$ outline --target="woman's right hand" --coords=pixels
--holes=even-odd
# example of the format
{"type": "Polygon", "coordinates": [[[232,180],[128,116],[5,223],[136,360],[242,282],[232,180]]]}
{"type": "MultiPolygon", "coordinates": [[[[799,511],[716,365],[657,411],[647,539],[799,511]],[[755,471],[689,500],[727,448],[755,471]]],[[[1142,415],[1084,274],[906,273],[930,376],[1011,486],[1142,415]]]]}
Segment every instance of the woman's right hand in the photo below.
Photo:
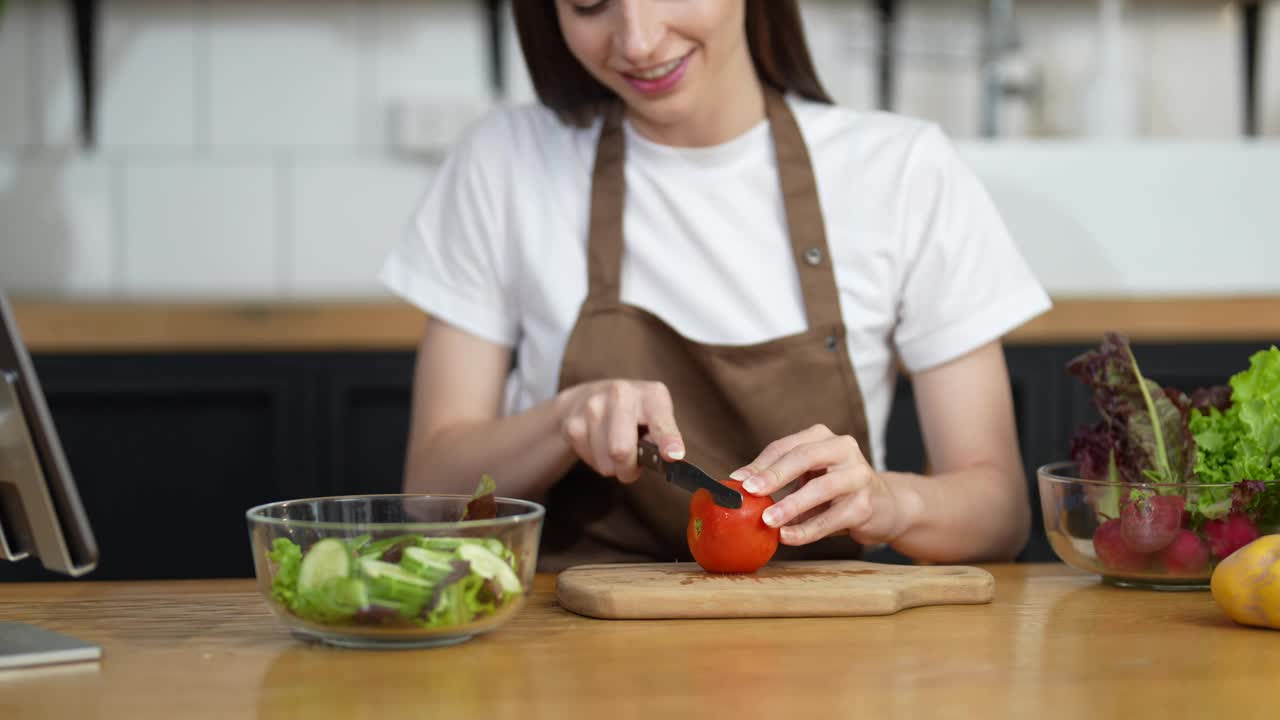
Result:
{"type": "Polygon", "coordinates": [[[562,391],[557,398],[561,431],[577,456],[598,473],[606,477],[616,477],[621,483],[632,483],[638,479],[641,471],[637,464],[637,447],[642,426],[647,428],[648,436],[657,446],[665,459],[678,460],[684,457],[685,448],[674,418],[673,404],[669,391],[663,383],[658,382],[612,379],[581,384],[562,391]]]}

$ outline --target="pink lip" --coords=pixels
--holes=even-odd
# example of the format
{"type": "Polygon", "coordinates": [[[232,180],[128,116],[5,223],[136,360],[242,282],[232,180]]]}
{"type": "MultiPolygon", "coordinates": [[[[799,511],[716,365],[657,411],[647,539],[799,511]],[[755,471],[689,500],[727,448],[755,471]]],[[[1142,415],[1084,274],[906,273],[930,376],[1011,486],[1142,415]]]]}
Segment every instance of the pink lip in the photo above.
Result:
{"type": "Polygon", "coordinates": [[[652,95],[666,92],[675,87],[683,77],[693,53],[691,53],[684,57],[676,68],[666,75],[660,78],[652,80],[643,79],[624,74],[623,76],[627,83],[640,92],[647,95],[652,95]]]}

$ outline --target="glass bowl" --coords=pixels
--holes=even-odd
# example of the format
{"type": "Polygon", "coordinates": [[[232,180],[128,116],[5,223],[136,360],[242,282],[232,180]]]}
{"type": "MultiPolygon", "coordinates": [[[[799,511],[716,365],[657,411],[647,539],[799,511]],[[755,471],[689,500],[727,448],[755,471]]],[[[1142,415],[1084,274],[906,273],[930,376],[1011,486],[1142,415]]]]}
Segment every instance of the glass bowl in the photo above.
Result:
{"type": "Polygon", "coordinates": [[[1074,463],[1065,461],[1045,465],[1036,470],[1046,535],[1057,556],[1070,566],[1100,575],[1104,583],[1119,586],[1166,590],[1207,590],[1216,564],[1251,538],[1276,532],[1278,527],[1261,523],[1249,514],[1221,509],[1229,514],[1218,521],[1195,520],[1186,508],[1197,507],[1203,498],[1230,497],[1231,485],[1186,483],[1182,484],[1129,483],[1088,480],[1079,477],[1074,463]]]}
{"type": "Polygon", "coordinates": [[[425,647],[458,643],[501,626],[524,606],[535,574],[544,508],[535,502],[497,497],[495,519],[460,520],[471,497],[458,495],[367,495],[302,499],[259,505],[246,512],[258,586],[272,609],[297,636],[345,647],[425,647]]]}

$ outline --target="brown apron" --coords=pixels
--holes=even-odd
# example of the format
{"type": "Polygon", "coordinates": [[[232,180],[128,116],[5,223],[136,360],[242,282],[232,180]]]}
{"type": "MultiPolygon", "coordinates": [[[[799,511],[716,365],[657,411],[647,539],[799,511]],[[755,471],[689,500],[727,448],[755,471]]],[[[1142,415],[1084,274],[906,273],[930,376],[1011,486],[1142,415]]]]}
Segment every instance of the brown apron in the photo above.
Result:
{"type": "MultiPolygon", "coordinates": [[[[868,454],[867,426],[860,389],[852,370],[816,185],[805,141],[782,95],[766,89],[766,110],[774,146],[789,232],[803,295],[808,330],[753,346],[707,345],[687,340],[653,314],[620,302],[621,263],[624,252],[623,225],[625,144],[619,107],[612,108],[603,120],[593,173],[588,246],[589,291],[566,347],[559,382],[560,388],[607,378],[660,381],[669,388],[688,459],[720,479],[751,460],[769,443],[818,423],[855,438],[868,454]]],[[[597,474],[580,462],[549,491],[539,567],[547,572],[584,562],[671,561],[691,559],[685,537],[690,495],[648,471],[635,483],[627,486],[597,474]]],[[[802,547],[780,547],[775,559],[853,558],[861,547],[845,533],[802,547]]]]}

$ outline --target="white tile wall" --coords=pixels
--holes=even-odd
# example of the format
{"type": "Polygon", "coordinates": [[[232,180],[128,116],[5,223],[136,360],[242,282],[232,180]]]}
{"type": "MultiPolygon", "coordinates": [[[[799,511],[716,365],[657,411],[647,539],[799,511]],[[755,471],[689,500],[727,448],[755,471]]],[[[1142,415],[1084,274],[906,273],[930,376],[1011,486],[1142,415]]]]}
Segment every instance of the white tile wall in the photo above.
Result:
{"type": "Polygon", "coordinates": [[[360,3],[326,0],[263,3],[258,0],[221,0],[209,3],[209,120],[212,146],[302,147],[355,147],[373,142],[372,130],[360,121],[370,104],[370,72],[374,43],[370,8],[360,3]]]}
{"type": "Polygon", "coordinates": [[[32,107],[32,125],[29,129],[28,144],[46,148],[71,148],[76,141],[78,130],[78,106],[73,41],[66,3],[49,0],[28,0],[28,65],[33,81],[29,85],[27,99],[32,107]]]}
{"type": "Polygon", "coordinates": [[[196,144],[197,94],[203,87],[196,60],[197,23],[203,17],[204,7],[193,0],[110,0],[102,25],[100,72],[103,82],[100,91],[100,138],[103,147],[156,146],[189,147],[196,144]]]}
{"type": "Polygon", "coordinates": [[[281,194],[278,168],[270,162],[244,161],[193,162],[195,156],[133,162],[123,176],[123,283],[131,295],[154,297],[265,297],[277,294],[282,288],[279,235],[281,194]]]}
{"type": "Polygon", "coordinates": [[[373,98],[363,106],[375,143],[384,144],[412,141],[412,131],[406,131],[401,123],[423,120],[417,113],[429,112],[428,132],[445,137],[450,144],[461,133],[457,128],[469,126],[493,101],[489,72],[488,38],[483,4],[469,0],[436,0],[430,13],[423,13],[420,4],[401,0],[378,0],[374,7],[373,98]]]}
{"type": "Polygon", "coordinates": [[[0,155],[0,228],[0,286],[8,291],[35,295],[98,296],[110,293],[114,288],[114,244],[112,210],[112,167],[100,160],[46,155],[38,158],[20,157],[18,152],[4,150],[0,155]]]}
{"type": "Polygon", "coordinates": [[[837,103],[854,108],[872,108],[875,102],[874,47],[873,32],[874,18],[867,3],[827,2],[812,2],[801,5],[807,39],[819,76],[827,91],[837,103]]]}
{"type": "Polygon", "coordinates": [[[466,0],[434,0],[429,12],[423,12],[422,4],[405,0],[375,0],[371,9],[374,20],[374,42],[373,46],[375,101],[451,99],[485,99],[490,97],[488,85],[488,35],[484,23],[483,4],[466,0]]]}
{"type": "Polygon", "coordinates": [[[378,295],[384,292],[376,276],[391,246],[407,232],[414,209],[424,194],[432,176],[431,168],[408,162],[346,161],[302,161],[294,164],[289,173],[289,200],[285,210],[292,219],[289,272],[286,285],[292,294],[305,297],[333,295],[378,295]]]}
{"type": "Polygon", "coordinates": [[[1141,93],[1146,133],[1157,136],[1186,136],[1202,138],[1227,138],[1239,136],[1243,111],[1242,72],[1239,42],[1241,31],[1238,15],[1228,4],[1178,5],[1175,9],[1146,4],[1137,7],[1135,14],[1142,28],[1138,41],[1142,54],[1143,83],[1141,93]],[[1203,108],[1210,111],[1187,111],[1195,108],[1203,108]]]}
{"type": "Polygon", "coordinates": [[[1086,126],[1082,99],[1087,93],[1096,54],[1097,41],[1092,20],[1077,3],[1043,2],[1020,3],[1018,16],[1025,52],[1034,67],[1037,87],[1035,100],[1030,104],[1029,131],[1032,135],[1050,137],[1073,136],[1082,132],[1086,126]]]}
{"type": "Polygon", "coordinates": [[[981,19],[975,4],[934,1],[921,6],[905,2],[898,43],[902,49],[899,54],[898,111],[909,115],[930,118],[958,137],[974,136],[979,132],[981,81],[978,55],[981,39],[981,19]]]}
{"type": "Polygon", "coordinates": [[[27,92],[30,81],[27,59],[27,40],[30,33],[26,5],[20,1],[11,1],[4,15],[0,17],[0,100],[0,147],[13,147],[25,144],[27,135],[29,104],[27,92]]]}

